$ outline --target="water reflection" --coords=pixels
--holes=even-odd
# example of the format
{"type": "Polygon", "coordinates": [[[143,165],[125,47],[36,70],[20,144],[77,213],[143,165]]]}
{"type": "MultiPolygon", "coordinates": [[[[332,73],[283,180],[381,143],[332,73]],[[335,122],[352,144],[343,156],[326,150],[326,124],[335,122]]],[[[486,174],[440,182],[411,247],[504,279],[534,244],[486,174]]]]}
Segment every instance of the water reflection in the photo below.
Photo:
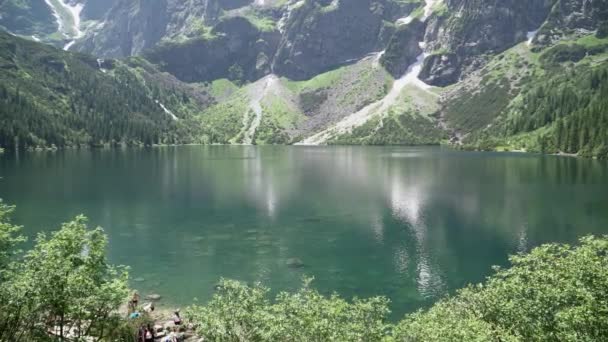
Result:
{"type": "Polygon", "coordinates": [[[110,235],[111,261],[132,265],[132,277],[144,279],[134,285],[143,291],[157,291],[181,306],[196,297],[205,301],[213,292],[213,286],[221,276],[250,281],[260,281],[277,290],[297,288],[304,274],[316,276],[316,286],[326,293],[337,291],[348,297],[384,294],[391,298],[396,316],[428,304],[438,297],[465,284],[480,281],[489,274],[491,264],[505,264],[508,253],[522,252],[547,241],[575,241],[580,235],[608,233],[608,168],[605,162],[567,158],[501,154],[461,153],[437,148],[265,147],[171,147],[151,150],[66,151],[53,154],[31,153],[0,158],[0,197],[17,205],[16,223],[24,224],[30,236],[81,212],[87,214],[94,225],[102,225],[110,235]],[[292,267],[296,258],[303,267],[292,267]]]}

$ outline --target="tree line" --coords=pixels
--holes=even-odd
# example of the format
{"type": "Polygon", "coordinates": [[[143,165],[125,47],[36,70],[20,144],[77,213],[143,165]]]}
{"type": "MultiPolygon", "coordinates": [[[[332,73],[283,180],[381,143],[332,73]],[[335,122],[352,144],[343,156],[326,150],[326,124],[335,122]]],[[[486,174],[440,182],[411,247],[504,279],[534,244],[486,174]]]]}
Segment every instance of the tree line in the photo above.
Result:
{"type": "Polygon", "coordinates": [[[538,147],[541,152],[557,152],[576,153],[587,156],[608,157],[608,66],[604,65],[596,68],[584,67],[571,68],[536,85],[526,92],[518,109],[519,114],[507,121],[505,129],[505,136],[514,135],[537,130],[543,127],[550,127],[547,131],[538,137],[538,147]]]}

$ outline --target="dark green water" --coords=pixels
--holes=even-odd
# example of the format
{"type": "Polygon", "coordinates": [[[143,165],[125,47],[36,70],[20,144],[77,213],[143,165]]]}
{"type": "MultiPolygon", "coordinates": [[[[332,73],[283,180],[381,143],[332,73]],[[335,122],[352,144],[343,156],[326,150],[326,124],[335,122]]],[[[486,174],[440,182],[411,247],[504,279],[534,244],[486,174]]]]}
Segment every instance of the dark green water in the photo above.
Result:
{"type": "Polygon", "coordinates": [[[561,157],[514,154],[465,153],[433,148],[381,147],[177,147],[142,150],[105,150],[10,154],[0,157],[0,197],[18,207],[15,219],[29,236],[50,229],[82,212],[96,225],[104,226],[110,238],[110,261],[132,266],[133,285],[143,293],[157,292],[171,305],[186,305],[195,297],[205,302],[213,292],[213,286],[220,277],[262,282],[276,290],[297,289],[302,275],[314,275],[316,287],[325,293],[335,291],[347,297],[390,296],[395,317],[432,303],[435,299],[468,283],[482,281],[494,264],[506,265],[507,256],[548,241],[575,242],[580,235],[608,233],[608,165],[604,162],[561,157]],[[287,267],[289,258],[300,258],[306,266],[298,270],[287,267]]]}

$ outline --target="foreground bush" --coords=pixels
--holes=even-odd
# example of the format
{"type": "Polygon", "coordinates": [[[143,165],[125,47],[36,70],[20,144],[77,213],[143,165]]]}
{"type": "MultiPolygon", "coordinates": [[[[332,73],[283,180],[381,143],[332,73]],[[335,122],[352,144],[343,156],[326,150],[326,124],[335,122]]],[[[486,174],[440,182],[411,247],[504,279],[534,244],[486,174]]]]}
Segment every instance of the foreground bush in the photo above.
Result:
{"type": "MultiPolygon", "coordinates": [[[[498,269],[483,285],[469,286],[452,297],[441,300],[431,308],[407,316],[395,326],[387,322],[389,300],[381,297],[349,302],[336,295],[325,297],[310,287],[310,279],[305,280],[303,288],[295,293],[281,293],[271,300],[268,295],[269,290],[258,284],[251,287],[232,280],[222,280],[214,297],[206,306],[190,306],[186,311],[187,320],[193,323],[198,333],[210,341],[294,341],[380,341],[387,342],[404,341],[608,341],[608,238],[584,237],[578,247],[556,244],[538,247],[528,254],[511,257],[512,268],[498,269]]],[[[17,247],[23,240],[19,235],[19,227],[10,224],[7,217],[13,209],[0,202],[0,341],[83,341],[85,335],[96,341],[134,341],[134,332],[141,322],[125,320],[117,315],[118,308],[128,294],[126,270],[107,265],[105,253],[107,238],[101,229],[89,230],[83,217],[79,217],[48,237],[40,233],[33,249],[24,255],[19,254],[17,247]]]]}
{"type": "Polygon", "coordinates": [[[582,238],[580,247],[552,244],[534,249],[530,254],[511,257],[512,267],[508,269],[500,269],[484,285],[472,286],[459,292],[455,298],[438,303],[426,313],[419,313],[403,320],[395,330],[395,338],[406,341],[449,340],[475,331],[474,335],[462,340],[486,340],[505,341],[510,340],[533,341],[608,341],[608,239],[582,238]]]}
{"type": "Polygon", "coordinates": [[[303,289],[295,293],[280,293],[273,302],[268,299],[268,290],[258,285],[250,287],[237,282],[225,280],[221,282],[218,292],[207,306],[192,306],[187,311],[187,316],[197,327],[199,333],[214,341],[604,341],[608,340],[608,238],[582,238],[578,247],[555,244],[545,245],[535,249],[530,254],[511,257],[512,268],[499,270],[483,285],[471,286],[458,292],[454,297],[444,299],[430,309],[412,314],[393,327],[387,323],[388,300],[380,297],[348,303],[337,296],[323,297],[306,283],[303,289]]]}
{"type": "Polygon", "coordinates": [[[83,340],[85,336],[99,340],[106,338],[116,331],[121,319],[116,316],[117,310],[128,294],[126,270],[107,265],[105,252],[107,241],[102,229],[88,230],[85,217],[79,217],[48,237],[44,234],[39,234],[34,248],[23,256],[19,257],[12,253],[22,238],[18,236],[18,228],[8,223],[7,216],[12,209],[0,203],[0,272],[0,341],[44,341],[48,340],[77,341],[83,340]]]}
{"type": "Polygon", "coordinates": [[[355,299],[353,303],[349,303],[335,295],[328,298],[321,295],[309,286],[310,279],[305,281],[303,288],[295,293],[280,293],[272,304],[267,298],[268,289],[257,285],[251,287],[235,281],[222,280],[218,286],[218,292],[207,306],[193,306],[187,309],[187,318],[196,324],[198,333],[213,341],[378,341],[388,334],[390,326],[386,322],[386,316],[389,312],[387,299],[381,297],[364,300],[355,299]]]}

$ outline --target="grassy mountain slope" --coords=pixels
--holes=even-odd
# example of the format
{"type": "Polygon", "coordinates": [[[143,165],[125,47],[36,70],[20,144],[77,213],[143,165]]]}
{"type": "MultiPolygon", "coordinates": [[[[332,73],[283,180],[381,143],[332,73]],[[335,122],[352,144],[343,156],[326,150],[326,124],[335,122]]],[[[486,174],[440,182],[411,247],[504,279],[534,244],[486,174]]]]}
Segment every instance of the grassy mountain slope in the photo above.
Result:
{"type": "Polygon", "coordinates": [[[608,39],[587,35],[582,37],[574,36],[544,50],[535,51],[525,44],[521,44],[497,56],[483,69],[469,80],[448,91],[447,99],[444,103],[443,117],[446,122],[461,138],[466,148],[486,150],[519,150],[550,153],[568,153],[588,156],[607,157],[608,140],[608,39]]]}

